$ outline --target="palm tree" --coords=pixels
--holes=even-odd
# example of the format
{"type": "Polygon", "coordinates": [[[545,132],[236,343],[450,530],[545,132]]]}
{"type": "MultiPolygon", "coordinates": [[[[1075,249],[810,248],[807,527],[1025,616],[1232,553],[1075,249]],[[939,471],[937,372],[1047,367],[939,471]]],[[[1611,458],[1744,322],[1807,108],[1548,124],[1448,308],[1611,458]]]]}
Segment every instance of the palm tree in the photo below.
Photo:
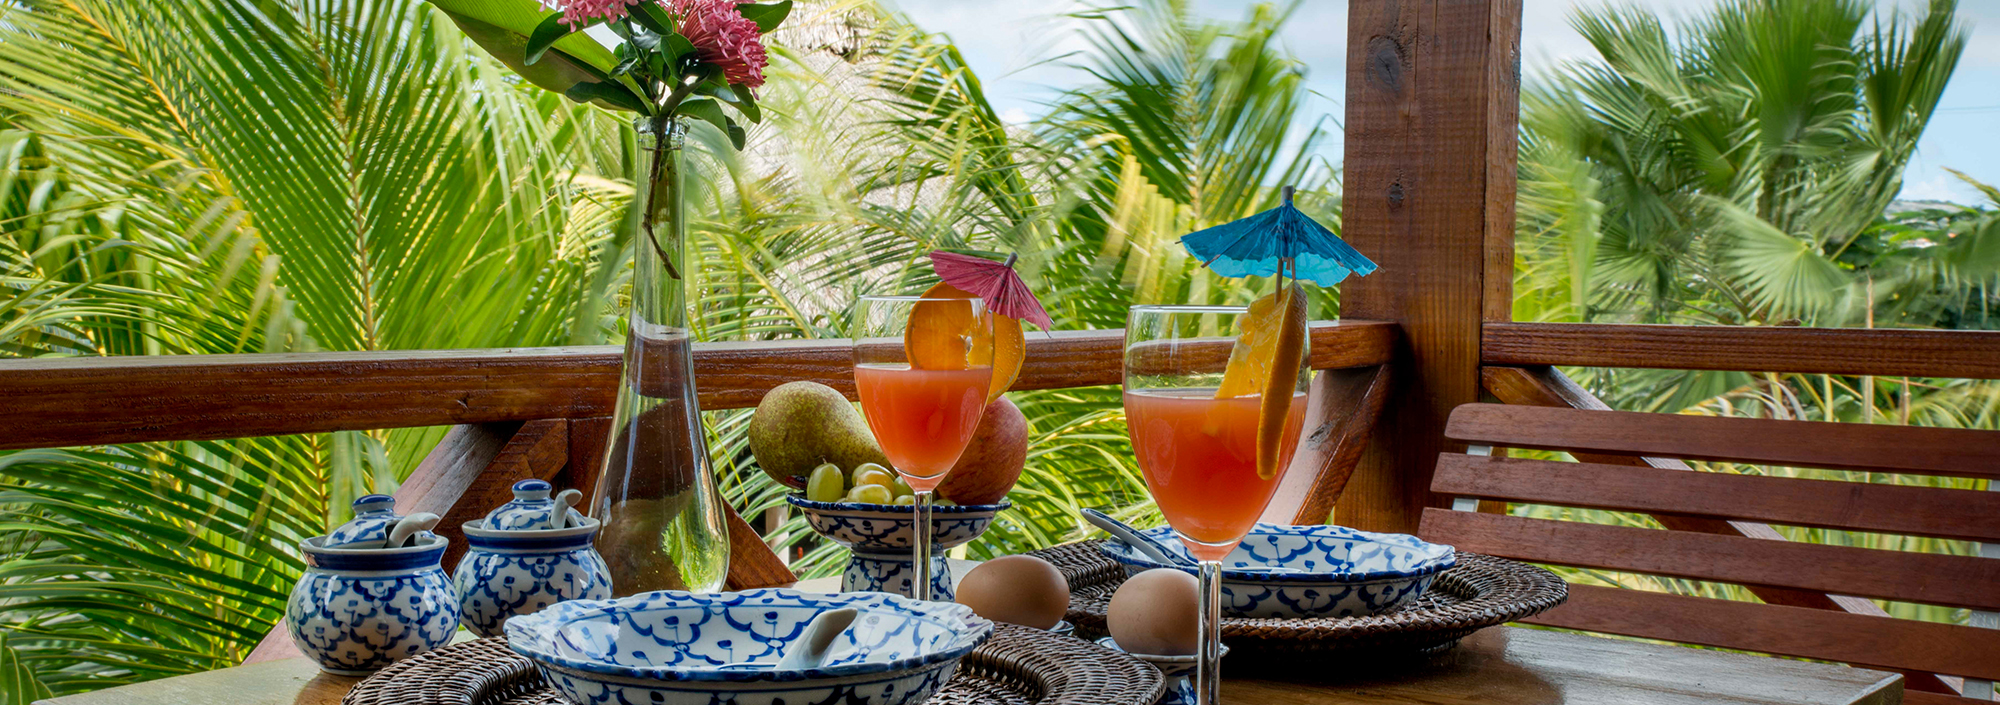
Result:
{"type": "MultiPolygon", "coordinates": [[[[617,121],[519,89],[427,10],[400,3],[299,2],[282,5],[248,0],[25,1],[0,9],[0,142],[7,149],[0,178],[1,346],[8,354],[184,354],[556,344],[576,338],[571,320],[588,321],[582,337],[600,341],[600,249],[608,234],[585,174],[616,172],[617,121]]],[[[438,430],[397,431],[0,453],[0,628],[12,699],[73,692],[238,662],[276,618],[301,566],[292,544],[323,531],[358,493],[388,490],[437,437],[438,430]]]]}
{"type": "Polygon", "coordinates": [[[1659,18],[1637,8],[1609,8],[1578,13],[1574,23],[1602,58],[1560,67],[1523,95],[1522,241],[1531,275],[1524,278],[1522,319],[1771,324],[1793,319],[1820,325],[1856,325],[1873,304],[1864,292],[1868,269],[1839,259],[1875,223],[1899,189],[1903,172],[1965,45],[1954,0],[1934,0],[1920,17],[1895,16],[1869,24],[1870,5],[1854,0],[1731,0],[1683,23],[1680,41],[1671,40],[1659,18]]]}
{"type": "MultiPolygon", "coordinates": [[[[613,337],[633,240],[621,217],[630,196],[631,132],[621,119],[521,84],[429,6],[312,0],[26,0],[0,12],[0,285],[0,347],[7,355],[156,354],[465,347],[601,342],[613,337]]],[[[1064,327],[1118,326],[1132,291],[1097,276],[1152,277],[1144,301],[1180,296],[1163,282],[1190,268],[1169,244],[1178,227],[1230,218],[1268,205],[1279,180],[1324,189],[1331,171],[1283,143],[1300,110],[1302,70],[1269,44],[1285,13],[1261,7],[1241,24],[1199,21],[1179,5],[1153,1],[1128,14],[1145,21],[1115,30],[1124,10],[1091,14],[1098,49],[1077,59],[1117,79],[1064,98],[1051,118],[1025,129],[1002,124],[953,46],[863,2],[817,5],[819,19],[783,36],[790,49],[762,99],[772,118],[752,131],[750,150],[699,149],[694,228],[700,332],[707,340],[841,336],[845,306],[858,292],[917,291],[931,284],[921,258],[934,248],[1037,253],[1023,264],[1043,291],[1111,296],[1058,313],[1064,327]],[[1105,144],[1152,141],[1114,120],[1143,113],[1159,95],[1182,101],[1251,100],[1257,111],[1178,114],[1166,139],[1142,150],[1105,144]],[[1143,169],[1142,193],[1170,183],[1168,196],[1134,211],[1113,200],[1126,168],[1143,169]]],[[[234,664],[274,621],[300,565],[291,544],[339,520],[348,497],[390,488],[436,440],[437,429],[0,453],[0,663],[13,701],[234,664]]],[[[1030,469],[1013,496],[1018,504],[974,554],[1022,551],[1079,535],[1078,506],[1142,505],[1114,389],[1017,393],[1034,429],[1030,469]]],[[[746,513],[780,505],[782,491],[749,463],[740,411],[709,418],[725,490],[746,513]]],[[[829,570],[840,556],[820,545],[800,569],[829,570]]],[[[796,520],[772,538],[799,544],[811,536],[796,520]]],[[[714,146],[724,137],[697,125],[693,141],[714,146]]],[[[1244,298],[1210,283],[1202,299],[1244,298]]]]}

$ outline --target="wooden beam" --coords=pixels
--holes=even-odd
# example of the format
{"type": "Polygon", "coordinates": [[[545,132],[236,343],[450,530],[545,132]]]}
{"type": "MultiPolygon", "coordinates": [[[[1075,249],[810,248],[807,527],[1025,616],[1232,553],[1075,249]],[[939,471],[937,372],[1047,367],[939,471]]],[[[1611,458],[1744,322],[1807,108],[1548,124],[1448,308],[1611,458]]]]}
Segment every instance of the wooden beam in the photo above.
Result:
{"type": "MultiPolygon", "coordinates": [[[[564,419],[542,419],[524,423],[469,483],[460,488],[456,497],[447,497],[443,485],[412,504],[423,508],[409,511],[432,511],[442,517],[436,532],[451,541],[442,560],[443,567],[449,572],[453,572],[466,550],[463,524],[483,519],[488,512],[512,499],[512,485],[520,480],[539,479],[554,483],[561,479],[569,458],[569,422],[564,419]]],[[[421,465],[410,477],[415,480],[427,467],[421,465]]],[[[578,510],[587,512],[590,505],[580,505],[578,510]]],[[[569,489],[568,485],[557,485],[556,490],[569,489]]]]}
{"type": "Polygon", "coordinates": [[[1391,389],[1391,371],[1386,365],[1369,368],[1321,371],[1314,380],[1308,418],[1314,421],[1260,520],[1279,524],[1308,525],[1326,523],[1354,470],[1391,389]]]}
{"type": "MultiPolygon", "coordinates": [[[[620,361],[617,347],[595,347],[263,355],[163,356],[0,360],[0,434],[0,450],[166,440],[194,440],[350,430],[610,415],[620,361]]],[[[753,407],[772,386],[799,379],[825,382],[852,396],[851,345],[846,339],[697,344],[694,355],[701,405],[710,410],[753,407]]],[[[1122,378],[1122,330],[1030,333],[1028,357],[1016,390],[1118,384],[1122,378]]],[[[1349,321],[1314,324],[1312,365],[1319,370],[1378,365],[1387,360],[1397,332],[1392,323],[1349,321]]]]}
{"type": "Polygon", "coordinates": [[[1480,324],[1510,295],[1501,281],[1488,282],[1489,273],[1511,275],[1517,98],[1520,0],[1359,0],[1350,6],[1342,236],[1380,265],[1380,273],[1342,284],[1343,314],[1402,323],[1406,344],[1392,363],[1403,382],[1388,401],[1383,429],[1394,433],[1394,443],[1377,443],[1358,470],[1337,515],[1341,523],[1368,529],[1407,532],[1415,529],[1419,509],[1434,502],[1427,488],[1433,461],[1448,445],[1441,431],[1450,408],[1479,398],[1480,324]]]}
{"type": "MultiPolygon", "coordinates": [[[[1489,366],[1481,369],[1482,384],[1488,392],[1504,403],[1608,411],[1609,406],[1553,367],[1511,367],[1489,366]]],[[[1888,617],[1887,612],[1873,601],[1858,597],[1776,587],[1750,586],[1750,591],[1765,603],[1813,609],[1832,610],[1865,616],[1888,617]]],[[[1789,540],[1766,523],[1660,514],[1653,517],[1664,527],[1673,530],[1743,536],[1767,540],[1789,540]]],[[[1679,459],[1592,453],[1585,451],[1570,451],[1572,456],[1582,462],[1658,468],[1692,472],[1691,468],[1679,459]]],[[[1903,672],[1911,689],[1944,692],[1953,690],[1953,686],[1944,678],[1932,673],[1903,672]]]]}
{"type": "Polygon", "coordinates": [[[1489,365],[1547,365],[1926,377],[2000,379],[2000,331],[1712,326],[1509,323],[1488,323],[1482,335],[1482,360],[1489,365]]]}
{"type": "Polygon", "coordinates": [[[1509,502],[1644,513],[1748,519],[1783,525],[2000,543],[2000,492],[1711,472],[1691,472],[1643,467],[1446,454],[1441,455],[1432,490],[1445,494],[1496,499],[1509,502]]]}
{"type": "Polygon", "coordinates": [[[2000,478],[2000,431],[1968,429],[1749,418],[1482,404],[1462,408],[1451,417],[1446,434],[1456,440],[1506,447],[1635,456],[1661,456],[1695,460],[1989,479],[2000,478]]]}
{"type": "Polygon", "coordinates": [[[1753,539],[1745,537],[1500,515],[1429,508],[1423,520],[1423,537],[1468,551],[1529,562],[1566,565],[1746,585],[1791,587],[1823,592],[1835,590],[1864,597],[1983,610],[2000,610],[2000,561],[1971,556],[1874,549],[1851,546],[1753,539]]]}
{"type": "Polygon", "coordinates": [[[1641,637],[1902,670],[1933,669],[1972,676],[2000,674],[2000,641],[1974,627],[1779,606],[1586,585],[1571,585],[1569,602],[1550,611],[1522,620],[1532,624],[1641,637]]]}

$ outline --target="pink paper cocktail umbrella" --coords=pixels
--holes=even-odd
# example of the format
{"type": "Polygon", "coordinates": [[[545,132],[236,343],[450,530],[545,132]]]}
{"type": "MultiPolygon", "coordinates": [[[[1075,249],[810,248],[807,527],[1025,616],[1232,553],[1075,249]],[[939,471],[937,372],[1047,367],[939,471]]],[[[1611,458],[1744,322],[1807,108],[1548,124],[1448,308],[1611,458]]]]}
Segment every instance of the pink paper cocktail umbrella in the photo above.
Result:
{"type": "Polygon", "coordinates": [[[1005,316],[1033,323],[1046,330],[1052,327],[1052,320],[1029,288],[1012,267],[1019,256],[1011,254],[1005,262],[997,262],[979,257],[935,250],[930,256],[937,274],[945,283],[983,299],[988,309],[1005,316]]]}

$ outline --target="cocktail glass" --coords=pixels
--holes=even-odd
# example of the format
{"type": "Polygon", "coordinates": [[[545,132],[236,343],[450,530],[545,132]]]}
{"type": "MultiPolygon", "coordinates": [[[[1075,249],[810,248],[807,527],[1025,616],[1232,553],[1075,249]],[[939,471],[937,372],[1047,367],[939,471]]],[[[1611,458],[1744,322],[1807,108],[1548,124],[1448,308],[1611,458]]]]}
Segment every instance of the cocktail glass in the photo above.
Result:
{"type": "Polygon", "coordinates": [[[979,424],[993,376],[993,317],[979,298],[930,298],[906,296],[864,296],[856,303],[853,324],[855,378],[863,411],[871,430],[894,469],[915,493],[912,564],[915,574],[912,598],[930,601],[933,551],[931,509],[935,489],[961,456],[979,424]]]}
{"type": "Polygon", "coordinates": [[[1292,396],[1278,428],[1276,471],[1260,474],[1258,456],[1263,394],[1218,398],[1225,370],[1248,310],[1241,307],[1187,306],[1135,306],[1128,312],[1123,400],[1132,446],[1152,497],[1191,555],[1199,561],[1198,619],[1201,631],[1196,678],[1197,702],[1202,705],[1219,703],[1220,617],[1220,562],[1247,534],[1267,506],[1296,448],[1306,412],[1307,358],[1269,363],[1277,375],[1289,377],[1292,396]]]}

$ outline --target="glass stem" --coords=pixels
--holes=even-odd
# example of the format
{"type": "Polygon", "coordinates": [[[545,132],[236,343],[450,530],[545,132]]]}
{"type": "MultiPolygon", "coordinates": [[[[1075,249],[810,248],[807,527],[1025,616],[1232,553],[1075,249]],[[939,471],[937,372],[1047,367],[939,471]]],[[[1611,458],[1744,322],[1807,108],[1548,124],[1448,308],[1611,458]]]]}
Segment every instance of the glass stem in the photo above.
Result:
{"type": "Polygon", "coordinates": [[[914,516],[912,554],[913,580],[911,596],[920,601],[931,601],[932,562],[932,524],[931,517],[933,490],[915,490],[914,495],[914,516]]]}
{"type": "Polygon", "coordinates": [[[1201,632],[1198,650],[1199,656],[1196,675],[1196,705],[1219,705],[1220,665],[1220,620],[1221,604],[1220,581],[1221,565],[1219,561],[1205,560],[1199,562],[1199,587],[1198,618],[1201,632]]]}

